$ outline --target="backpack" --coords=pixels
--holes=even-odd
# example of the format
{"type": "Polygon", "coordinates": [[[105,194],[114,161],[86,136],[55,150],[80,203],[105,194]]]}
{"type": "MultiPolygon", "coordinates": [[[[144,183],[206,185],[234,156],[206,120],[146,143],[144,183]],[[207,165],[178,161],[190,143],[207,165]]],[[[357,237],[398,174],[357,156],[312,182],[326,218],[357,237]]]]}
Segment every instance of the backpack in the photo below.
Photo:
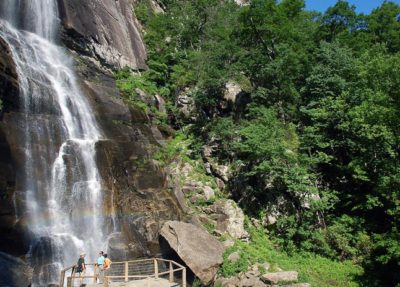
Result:
{"type": "Polygon", "coordinates": [[[105,258],[103,264],[103,268],[106,269],[110,268],[111,264],[111,260],[109,258],[105,258]]]}
{"type": "Polygon", "coordinates": [[[79,273],[83,271],[83,267],[84,261],[82,258],[79,258],[77,265],[77,270],[75,271],[79,273]]]}

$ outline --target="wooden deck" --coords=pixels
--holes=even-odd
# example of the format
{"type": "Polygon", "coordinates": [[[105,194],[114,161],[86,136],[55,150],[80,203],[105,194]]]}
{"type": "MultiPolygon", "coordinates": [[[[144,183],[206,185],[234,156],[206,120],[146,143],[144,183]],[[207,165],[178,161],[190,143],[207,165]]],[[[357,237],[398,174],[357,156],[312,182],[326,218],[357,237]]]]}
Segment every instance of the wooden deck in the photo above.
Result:
{"type": "Polygon", "coordinates": [[[86,287],[176,287],[186,287],[186,268],[176,262],[159,258],[119,262],[113,262],[110,269],[104,271],[104,274],[99,276],[98,267],[94,264],[86,264],[87,268],[86,273],[81,277],[75,272],[75,266],[68,267],[61,271],[59,287],[75,287],[80,286],[81,278],[86,287]],[[100,278],[103,284],[96,283],[100,278]]]}
{"type": "MultiPolygon", "coordinates": [[[[180,285],[176,283],[170,283],[169,280],[163,279],[147,278],[149,279],[131,281],[129,282],[116,282],[109,284],[109,287],[176,287],[180,285]]],[[[102,284],[88,284],[84,287],[101,287],[104,285],[102,284]]]]}

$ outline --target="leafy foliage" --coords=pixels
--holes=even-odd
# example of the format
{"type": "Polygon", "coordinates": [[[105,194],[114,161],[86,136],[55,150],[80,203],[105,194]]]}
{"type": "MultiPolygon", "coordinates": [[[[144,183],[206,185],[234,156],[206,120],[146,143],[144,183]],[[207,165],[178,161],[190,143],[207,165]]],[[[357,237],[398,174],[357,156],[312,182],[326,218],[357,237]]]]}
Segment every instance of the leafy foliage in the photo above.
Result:
{"type": "MultiPolygon", "coordinates": [[[[170,124],[188,131],[192,153],[189,157],[198,156],[203,144],[214,145],[213,156],[220,162],[231,166],[232,176],[227,189],[249,215],[263,219],[277,216],[277,221],[268,227],[272,239],[301,266],[310,265],[313,269],[305,274],[323,272],[319,267],[328,265],[320,255],[347,263],[333,268],[332,272],[344,272],[344,277],[335,281],[330,273],[325,275],[333,282],[313,280],[315,286],[347,286],[344,278],[363,274],[350,268],[347,259],[361,265],[367,270],[362,277],[365,286],[395,286],[400,283],[400,171],[399,167],[400,125],[400,20],[400,6],[388,0],[368,15],[358,14],[354,6],[345,1],[340,0],[324,13],[306,11],[303,0],[252,0],[250,5],[238,6],[232,1],[206,0],[191,1],[175,0],[161,1],[167,12],[155,15],[147,1],[140,0],[134,10],[146,31],[145,38],[149,53],[148,70],[133,76],[127,69],[117,73],[118,85],[124,95],[133,102],[137,100],[136,88],[150,94],[161,93],[169,102],[170,124]],[[234,103],[236,109],[222,110],[227,82],[232,80],[241,84],[245,101],[234,103]],[[181,117],[175,106],[178,96],[188,89],[195,105],[196,114],[188,119],[181,117]],[[305,251],[305,258],[296,255],[305,251]],[[315,259],[320,266],[309,263],[315,259]]],[[[246,258],[235,265],[224,264],[223,274],[228,275],[246,268],[247,261],[260,258],[259,249],[241,246],[246,258]]],[[[158,156],[164,161],[179,152],[178,144],[173,142],[158,156]]],[[[267,239],[254,233],[253,243],[260,247],[267,239]]],[[[261,253],[268,257],[272,253],[261,253]]],[[[334,274],[335,279],[343,275],[334,274]]],[[[182,141],[179,134],[176,141],[182,141]]]]}

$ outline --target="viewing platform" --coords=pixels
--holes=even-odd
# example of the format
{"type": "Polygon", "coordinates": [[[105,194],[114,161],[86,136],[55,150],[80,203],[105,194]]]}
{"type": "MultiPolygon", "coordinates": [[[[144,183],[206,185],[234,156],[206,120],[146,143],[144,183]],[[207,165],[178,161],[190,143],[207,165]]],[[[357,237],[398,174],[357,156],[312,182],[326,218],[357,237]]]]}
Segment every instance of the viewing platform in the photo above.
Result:
{"type": "Polygon", "coordinates": [[[119,262],[113,262],[108,270],[104,270],[104,276],[98,276],[98,268],[95,263],[88,264],[84,276],[80,276],[76,273],[75,266],[71,266],[62,270],[60,278],[60,287],[76,287],[80,286],[82,277],[83,283],[86,287],[104,286],[105,287],[186,287],[186,268],[172,260],[168,260],[157,258],[152,259],[147,259],[119,262]]]}

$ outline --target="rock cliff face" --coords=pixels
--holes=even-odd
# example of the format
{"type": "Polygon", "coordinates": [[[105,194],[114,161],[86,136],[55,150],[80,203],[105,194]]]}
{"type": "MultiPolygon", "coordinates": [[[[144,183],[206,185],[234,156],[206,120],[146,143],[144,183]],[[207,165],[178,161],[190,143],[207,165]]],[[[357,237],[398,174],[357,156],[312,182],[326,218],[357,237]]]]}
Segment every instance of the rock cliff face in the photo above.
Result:
{"type": "Polygon", "coordinates": [[[124,103],[117,90],[113,76],[103,68],[120,68],[128,66],[134,69],[146,69],[146,51],[138,29],[139,25],[132,12],[132,1],[126,0],[58,0],[62,25],[61,37],[66,46],[77,53],[77,70],[83,91],[87,95],[106,139],[97,143],[97,160],[103,182],[103,191],[110,229],[109,252],[113,258],[129,258],[153,255],[159,252],[158,233],[164,221],[182,219],[184,213],[175,196],[169,189],[163,169],[153,162],[151,154],[158,149],[164,139],[157,127],[152,125],[148,117],[140,111],[129,107],[124,103]],[[112,223],[116,223],[121,229],[111,230],[112,223]]]}
{"type": "Polygon", "coordinates": [[[163,140],[163,136],[156,126],[151,125],[147,116],[140,111],[128,107],[123,101],[115,87],[115,83],[112,75],[97,68],[89,62],[81,62],[77,67],[77,72],[82,80],[81,84],[84,92],[89,98],[98,122],[107,138],[97,143],[97,160],[103,182],[106,210],[109,215],[109,223],[113,220],[121,227],[121,231],[113,233],[110,242],[110,251],[114,258],[133,257],[141,257],[159,253],[158,234],[164,221],[181,219],[185,216],[173,193],[169,190],[163,169],[153,162],[151,154],[158,149],[163,140]]]}
{"type": "Polygon", "coordinates": [[[23,235],[21,223],[17,222],[15,212],[14,203],[16,188],[16,164],[12,157],[11,152],[12,147],[6,138],[6,132],[9,128],[6,122],[7,115],[15,113],[18,109],[19,99],[19,81],[14,62],[9,48],[5,41],[0,38],[0,98],[4,107],[1,113],[0,130],[0,221],[0,245],[0,249],[9,253],[18,255],[27,252],[26,247],[23,241],[23,235]]]}
{"type": "Polygon", "coordinates": [[[58,0],[61,20],[63,28],[61,33],[62,39],[67,46],[76,51],[81,55],[87,56],[107,67],[120,68],[127,66],[136,69],[146,69],[146,51],[140,33],[139,33],[137,20],[133,18],[132,5],[126,0],[58,0]]]}

